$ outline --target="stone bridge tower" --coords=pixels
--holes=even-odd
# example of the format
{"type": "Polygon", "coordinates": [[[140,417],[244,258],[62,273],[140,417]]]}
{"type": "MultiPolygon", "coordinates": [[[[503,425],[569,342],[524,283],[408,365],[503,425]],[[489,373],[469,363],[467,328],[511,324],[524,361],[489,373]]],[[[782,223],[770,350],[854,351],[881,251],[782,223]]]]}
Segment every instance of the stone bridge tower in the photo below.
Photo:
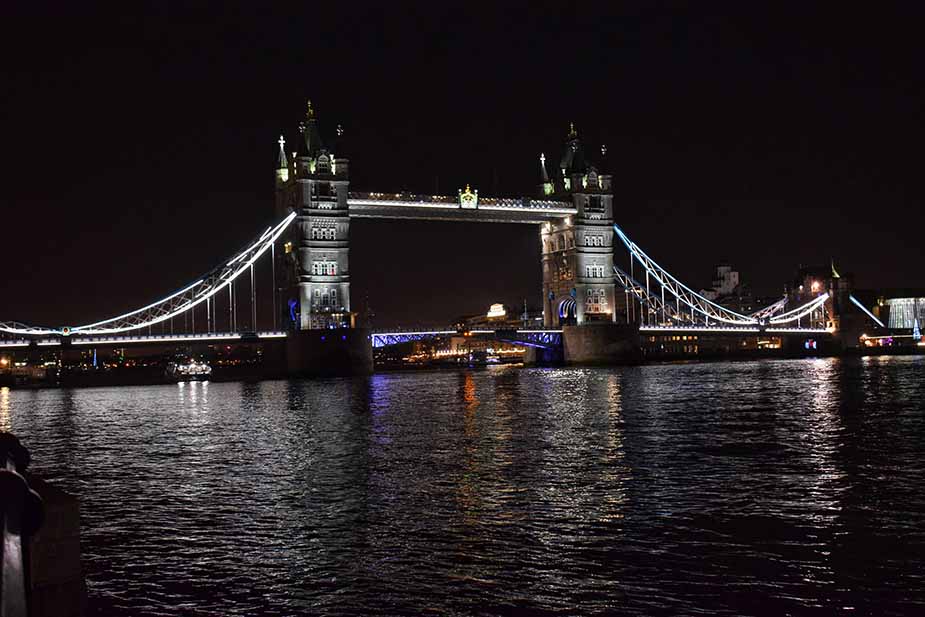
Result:
{"type": "MultiPolygon", "coordinates": [[[[551,177],[547,170],[545,155],[540,156],[541,192],[543,197],[557,196],[571,200],[577,210],[577,215],[541,225],[544,313],[544,325],[548,327],[595,322],[615,322],[617,313],[613,269],[613,200],[610,175],[605,173],[587,157],[573,124],[570,129],[559,165],[551,177]]],[[[601,146],[601,164],[606,154],[606,147],[601,146]]]]}
{"type": "Polygon", "coordinates": [[[351,311],[349,269],[348,159],[342,156],[342,131],[339,125],[334,148],[327,148],[322,141],[312,105],[309,100],[305,119],[300,125],[300,142],[290,164],[285,158],[284,143],[280,138],[280,159],[277,171],[277,209],[294,208],[298,214],[285,247],[285,262],[288,266],[290,302],[295,301],[298,310],[288,307],[289,318],[296,316],[295,328],[303,330],[354,327],[354,316],[351,311]]]}

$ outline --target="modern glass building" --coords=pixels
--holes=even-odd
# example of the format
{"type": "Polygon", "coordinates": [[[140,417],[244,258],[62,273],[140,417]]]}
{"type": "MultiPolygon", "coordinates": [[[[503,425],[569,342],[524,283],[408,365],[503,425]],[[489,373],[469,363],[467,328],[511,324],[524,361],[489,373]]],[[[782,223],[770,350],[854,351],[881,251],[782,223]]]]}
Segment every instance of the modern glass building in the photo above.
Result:
{"type": "Polygon", "coordinates": [[[914,325],[917,319],[920,328],[925,326],[925,297],[906,297],[904,298],[885,298],[882,300],[883,306],[888,307],[888,327],[892,329],[913,329],[914,325]]]}

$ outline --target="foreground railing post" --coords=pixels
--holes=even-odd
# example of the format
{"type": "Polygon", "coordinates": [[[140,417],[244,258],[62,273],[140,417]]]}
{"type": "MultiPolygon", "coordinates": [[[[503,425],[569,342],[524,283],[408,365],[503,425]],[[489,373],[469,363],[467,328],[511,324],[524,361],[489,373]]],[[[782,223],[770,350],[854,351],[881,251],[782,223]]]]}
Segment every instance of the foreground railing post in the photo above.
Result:
{"type": "Polygon", "coordinates": [[[0,435],[0,514],[2,518],[2,585],[0,589],[0,617],[27,617],[29,601],[29,539],[41,525],[43,513],[42,500],[36,492],[30,489],[26,480],[22,475],[31,460],[29,454],[16,437],[3,431],[0,435]]]}

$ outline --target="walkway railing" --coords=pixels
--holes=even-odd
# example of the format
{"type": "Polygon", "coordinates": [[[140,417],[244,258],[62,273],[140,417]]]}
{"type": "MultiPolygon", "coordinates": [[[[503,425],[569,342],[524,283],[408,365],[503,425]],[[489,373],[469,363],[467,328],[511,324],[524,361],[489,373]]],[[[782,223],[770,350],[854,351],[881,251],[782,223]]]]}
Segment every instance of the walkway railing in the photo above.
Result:
{"type": "Polygon", "coordinates": [[[29,464],[30,455],[14,435],[4,432],[0,434],[0,511],[3,525],[2,554],[2,582],[0,586],[0,617],[26,617],[29,613],[30,594],[29,539],[41,526],[44,510],[42,500],[36,492],[31,489],[22,474],[29,464]]]}

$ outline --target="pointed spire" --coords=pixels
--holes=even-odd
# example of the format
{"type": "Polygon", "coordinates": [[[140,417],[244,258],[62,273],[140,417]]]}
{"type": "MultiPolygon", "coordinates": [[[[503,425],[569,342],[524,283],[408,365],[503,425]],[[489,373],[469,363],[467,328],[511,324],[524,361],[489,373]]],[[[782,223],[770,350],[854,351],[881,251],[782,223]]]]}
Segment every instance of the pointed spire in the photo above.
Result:
{"type": "Polygon", "coordinates": [[[300,128],[303,138],[305,146],[305,151],[302,156],[312,156],[322,149],[323,145],[321,139],[317,126],[314,109],[310,100],[308,100],[306,111],[306,119],[300,124],[300,128]]]}
{"type": "Polygon", "coordinates": [[[577,138],[577,132],[576,130],[573,122],[570,122],[570,126],[569,133],[568,135],[569,139],[573,139],[577,138]]]}
{"type": "Polygon", "coordinates": [[[279,152],[277,168],[279,170],[285,169],[288,170],[288,162],[285,151],[285,139],[283,135],[280,135],[278,142],[279,146],[279,152]]]}
{"type": "Polygon", "coordinates": [[[333,146],[333,153],[339,158],[345,158],[347,148],[346,139],[343,127],[341,124],[337,124],[333,146]]]}
{"type": "Polygon", "coordinates": [[[546,167],[545,166],[545,154],[541,153],[540,157],[541,177],[542,181],[544,184],[549,182],[549,179],[546,167]]]}

